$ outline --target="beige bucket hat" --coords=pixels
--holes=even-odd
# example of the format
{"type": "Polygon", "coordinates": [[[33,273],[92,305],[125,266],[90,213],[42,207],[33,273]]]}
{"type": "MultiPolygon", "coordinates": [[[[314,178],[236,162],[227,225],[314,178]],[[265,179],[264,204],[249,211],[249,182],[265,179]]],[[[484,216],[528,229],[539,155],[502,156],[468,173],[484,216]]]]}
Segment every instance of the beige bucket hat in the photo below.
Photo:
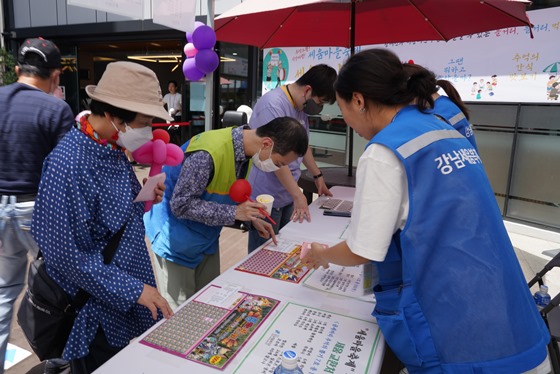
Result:
{"type": "Polygon", "coordinates": [[[86,86],[86,92],[92,99],[109,104],[115,107],[171,121],[174,120],[163,107],[164,106],[160,84],[155,73],[150,69],[142,65],[132,62],[121,61],[108,64],[106,69],[97,85],[90,85],[86,86]]]}

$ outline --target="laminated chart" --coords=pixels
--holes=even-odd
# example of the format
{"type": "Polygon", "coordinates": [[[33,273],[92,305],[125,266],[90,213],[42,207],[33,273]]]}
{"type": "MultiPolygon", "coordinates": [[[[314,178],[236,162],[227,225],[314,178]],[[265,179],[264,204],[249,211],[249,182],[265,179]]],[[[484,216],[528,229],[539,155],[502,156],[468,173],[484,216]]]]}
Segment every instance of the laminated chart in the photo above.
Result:
{"type": "Polygon", "coordinates": [[[373,288],[378,282],[378,274],[373,264],[369,263],[363,265],[347,267],[331,264],[328,269],[321,268],[311,271],[310,275],[304,280],[303,285],[312,288],[322,291],[354,298],[369,302],[375,302],[375,298],[373,294],[373,288]]]}
{"type": "Polygon", "coordinates": [[[236,270],[246,272],[294,283],[299,283],[309,271],[309,268],[302,263],[300,259],[301,243],[291,240],[287,240],[278,238],[278,245],[270,244],[255,253],[234,269],[236,270]]]}
{"type": "Polygon", "coordinates": [[[140,343],[198,363],[223,370],[230,361],[250,338],[274,308],[278,305],[279,301],[271,298],[240,292],[239,287],[231,286],[219,287],[212,284],[193,300],[185,304],[170,318],[157,327],[143,339],[140,343]]]}
{"type": "Polygon", "coordinates": [[[299,359],[298,364],[302,369],[304,373],[328,373],[347,374],[368,373],[374,356],[379,349],[383,349],[383,344],[379,344],[381,337],[381,332],[374,320],[364,320],[345,315],[289,302],[269,326],[257,342],[233,372],[239,374],[272,374],[280,361],[283,350],[290,349],[297,352],[299,359]]]}

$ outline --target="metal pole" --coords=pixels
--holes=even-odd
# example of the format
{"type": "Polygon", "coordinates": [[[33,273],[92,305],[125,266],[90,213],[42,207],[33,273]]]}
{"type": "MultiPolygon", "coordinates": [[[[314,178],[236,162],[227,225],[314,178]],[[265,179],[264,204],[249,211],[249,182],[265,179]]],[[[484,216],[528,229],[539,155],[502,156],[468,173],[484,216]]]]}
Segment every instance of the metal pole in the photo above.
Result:
{"type": "Polygon", "coordinates": [[[0,0],[0,33],[3,35],[0,35],[0,48],[5,48],[3,33],[4,31],[4,16],[3,11],[4,7],[3,0],[0,0]]]}
{"type": "MultiPolygon", "coordinates": [[[[214,84],[214,72],[206,75],[205,94],[205,131],[211,130],[213,122],[213,114],[214,84]]],[[[207,25],[214,29],[214,0],[208,0],[208,4],[207,25]]]]}
{"type": "MultiPolygon", "coordinates": [[[[355,52],[355,0],[351,0],[350,29],[350,47],[351,57],[355,52]]],[[[349,137],[348,140],[348,158],[349,162],[348,167],[348,176],[352,176],[353,172],[353,132],[352,128],[348,127],[348,133],[349,137]]]]}

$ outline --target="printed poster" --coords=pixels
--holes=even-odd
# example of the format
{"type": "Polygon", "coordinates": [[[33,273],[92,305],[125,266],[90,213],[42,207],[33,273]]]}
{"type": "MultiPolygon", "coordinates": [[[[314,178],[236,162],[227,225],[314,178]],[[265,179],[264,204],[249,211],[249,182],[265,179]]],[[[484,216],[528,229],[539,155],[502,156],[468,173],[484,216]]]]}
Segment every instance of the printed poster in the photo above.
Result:
{"type": "Polygon", "coordinates": [[[332,373],[345,374],[368,373],[372,360],[377,350],[384,349],[379,345],[381,334],[378,326],[373,320],[367,321],[352,317],[289,302],[277,316],[253,348],[248,352],[240,365],[235,369],[233,373],[272,374],[276,366],[280,364],[281,354],[284,350],[289,349],[296,351],[299,358],[298,364],[306,374],[332,373]]]}
{"type": "MultiPolygon", "coordinates": [[[[403,62],[413,61],[432,70],[439,79],[446,79],[453,83],[464,101],[473,102],[524,102],[559,103],[560,79],[560,50],[557,45],[560,38],[560,7],[556,7],[527,12],[533,25],[534,39],[530,37],[529,27],[517,27],[502,29],[463,36],[447,41],[431,41],[392,43],[357,47],[356,52],[370,48],[387,48],[395,52],[403,62]]],[[[263,49],[263,94],[274,88],[279,84],[287,84],[295,81],[314,65],[324,63],[338,70],[350,55],[349,49],[340,47],[291,47],[263,49]]]]}

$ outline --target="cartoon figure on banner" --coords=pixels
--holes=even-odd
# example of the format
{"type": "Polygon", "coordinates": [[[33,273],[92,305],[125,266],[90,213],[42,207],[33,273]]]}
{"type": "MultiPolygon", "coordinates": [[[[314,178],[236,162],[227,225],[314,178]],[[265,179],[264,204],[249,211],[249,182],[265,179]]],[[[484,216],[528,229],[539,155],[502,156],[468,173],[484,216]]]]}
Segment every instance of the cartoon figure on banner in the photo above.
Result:
{"type": "Polygon", "coordinates": [[[263,62],[263,66],[267,66],[267,70],[263,69],[263,94],[285,83],[288,77],[289,69],[289,62],[286,54],[281,48],[273,48],[264,57],[263,62]]]}
{"type": "Polygon", "coordinates": [[[272,80],[272,76],[273,66],[271,62],[268,62],[267,65],[266,76],[266,80],[267,82],[271,82],[272,80]]]}
{"type": "Polygon", "coordinates": [[[548,100],[558,100],[559,94],[559,87],[558,87],[560,84],[559,82],[554,82],[550,91],[549,94],[548,100]]]}
{"type": "Polygon", "coordinates": [[[481,100],[484,98],[488,99],[495,95],[495,90],[498,85],[498,76],[494,74],[495,75],[491,75],[486,81],[484,78],[480,78],[478,82],[473,80],[471,91],[471,96],[475,96],[476,100],[481,100]]]}
{"type": "Polygon", "coordinates": [[[276,73],[277,77],[277,83],[276,87],[277,87],[281,86],[282,82],[286,80],[286,70],[282,65],[282,61],[280,60],[279,59],[276,73]]]}
{"type": "Polygon", "coordinates": [[[478,90],[477,83],[478,82],[473,82],[473,85],[471,89],[471,96],[475,96],[478,90]]]}
{"type": "Polygon", "coordinates": [[[489,81],[487,82],[486,83],[486,90],[488,91],[488,95],[491,96],[495,95],[494,94],[493,91],[493,87],[490,81],[489,81]]]}
{"type": "Polygon", "coordinates": [[[550,75],[547,84],[547,89],[546,87],[547,95],[547,100],[557,100],[558,91],[556,88],[557,84],[558,86],[558,81],[560,77],[554,75],[550,75]],[[556,99],[554,99],[554,96],[556,96],[556,99]]]}
{"type": "Polygon", "coordinates": [[[216,42],[216,36],[214,30],[210,27],[201,22],[196,21],[194,31],[186,33],[186,38],[188,43],[184,46],[184,51],[186,58],[183,64],[183,72],[186,79],[190,81],[198,81],[203,78],[206,74],[213,72],[219,65],[219,57],[213,49],[216,42]]]}

